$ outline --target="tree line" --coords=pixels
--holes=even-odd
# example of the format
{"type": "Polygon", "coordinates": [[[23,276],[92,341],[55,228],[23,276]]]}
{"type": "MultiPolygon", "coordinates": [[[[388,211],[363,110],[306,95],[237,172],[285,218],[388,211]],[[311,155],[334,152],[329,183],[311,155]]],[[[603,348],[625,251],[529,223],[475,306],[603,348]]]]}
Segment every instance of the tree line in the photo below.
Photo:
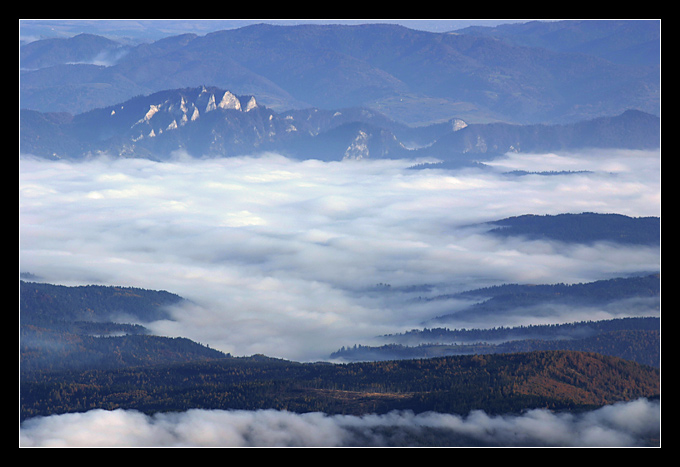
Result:
{"type": "Polygon", "coordinates": [[[224,358],[183,363],[103,370],[42,372],[36,377],[21,383],[21,419],[35,416],[88,410],[125,408],[150,413],[161,411],[182,411],[191,408],[218,409],[275,409],[299,412],[320,411],[338,414],[384,413],[391,410],[434,411],[463,414],[479,409],[494,413],[510,413],[532,408],[545,407],[557,410],[576,410],[596,407],[604,404],[641,397],[656,397],[659,393],[659,370],[617,358],[588,353],[565,351],[540,351],[501,355],[481,355],[341,364],[292,362],[260,356],[224,358]]]}

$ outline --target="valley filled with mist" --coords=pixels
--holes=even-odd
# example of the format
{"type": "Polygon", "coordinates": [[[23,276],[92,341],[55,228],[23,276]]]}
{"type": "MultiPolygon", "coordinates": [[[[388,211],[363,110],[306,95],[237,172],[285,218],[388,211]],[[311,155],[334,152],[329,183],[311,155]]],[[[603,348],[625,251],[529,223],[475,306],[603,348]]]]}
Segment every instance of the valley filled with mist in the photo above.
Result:
{"type": "MultiPolygon", "coordinates": [[[[243,61],[222,75],[233,91],[252,90],[259,107],[246,116],[246,107],[202,114],[189,134],[165,132],[146,146],[86,111],[83,90],[95,97],[97,85],[73,82],[77,104],[69,116],[39,71],[26,71],[22,90],[26,103],[49,102],[21,122],[23,148],[19,160],[19,210],[21,446],[660,446],[660,357],[661,151],[649,114],[628,113],[627,140],[616,117],[650,93],[637,94],[632,102],[597,101],[583,114],[563,102],[532,114],[528,97],[495,99],[471,84],[481,71],[466,62],[475,72],[437,86],[467,86],[475,92],[446,94],[446,114],[459,102],[484,93],[488,108],[476,100],[463,125],[451,126],[450,121],[416,151],[406,148],[406,130],[385,126],[403,110],[388,97],[395,89],[412,99],[417,79],[365,58],[349,58],[349,44],[345,49],[344,71],[350,76],[361,69],[374,78],[354,98],[390,107],[391,118],[370,117],[370,126],[339,126],[311,132],[315,143],[300,146],[250,145],[244,129],[263,135],[267,124],[282,133],[314,117],[299,110],[312,98],[321,106],[319,89],[301,90],[319,55],[276,84],[268,68],[243,61]],[[482,362],[502,390],[462,401],[455,392],[475,394],[445,379],[434,388],[405,385],[413,370],[394,364],[400,381],[342,380],[361,364],[360,377],[371,379],[387,360],[423,361],[422,375],[440,375],[428,366],[455,355],[464,360],[443,360],[453,374],[482,362]],[[594,323],[636,323],[607,336],[626,343],[627,352],[607,352],[604,337],[589,347],[573,347],[606,331],[551,335],[543,329],[594,323]],[[135,348],[116,344],[81,367],[55,366],[50,356],[91,354],[95,341],[140,335],[135,348]],[[462,332],[534,328],[542,333],[462,338],[462,332]],[[236,155],[196,154],[194,143],[204,136],[217,148],[238,148],[236,155]],[[102,287],[136,303],[93,301],[86,287],[102,287]],[[237,399],[242,384],[253,394],[274,386],[285,399],[237,399]],[[510,114],[516,104],[529,125],[481,126],[510,114]],[[233,371],[238,382],[219,393],[201,383],[233,371]],[[602,379],[570,381],[569,364],[575,374],[601,368],[602,379]],[[297,105],[297,113],[271,110],[260,102],[297,105]],[[576,125],[559,127],[535,123],[546,116],[576,125]],[[559,134],[557,149],[541,151],[548,134],[559,134]],[[511,359],[525,352],[535,374],[511,359]],[[165,365],[186,365],[165,383],[165,365]],[[560,341],[555,347],[528,346],[527,340],[560,341]],[[361,157],[343,157],[335,148],[362,150],[361,157]],[[489,348],[517,340],[528,347],[489,348]],[[376,145],[359,149],[358,133],[376,145]],[[160,386],[131,387],[147,378],[160,386]],[[431,355],[422,346],[448,345],[431,355]],[[97,121],[98,139],[86,123],[97,121]],[[378,145],[402,150],[379,153],[378,145]]],[[[169,60],[171,48],[185,64],[189,53],[220,42],[225,32],[193,37],[178,36],[127,49],[118,56],[169,60]]],[[[93,99],[102,116],[122,115],[127,96],[108,77],[142,76],[137,60],[88,68],[111,94],[93,99]]],[[[125,108],[127,122],[150,124],[166,109],[141,99],[139,109],[125,108]]],[[[196,85],[196,75],[176,68],[167,90],[196,85]]],[[[617,64],[612,69],[636,68],[635,78],[649,75],[649,65],[617,64]]],[[[62,64],[54,66],[62,83],[71,75],[62,64]]],[[[327,120],[344,110],[329,103],[327,120]]],[[[259,45],[242,38],[234,50],[259,45]]],[[[252,29],[265,38],[282,30],[252,29]]],[[[317,86],[332,84],[319,70],[317,86]]],[[[475,373],[469,379],[483,386],[487,380],[475,373]]],[[[646,113],[655,107],[653,98],[641,106],[646,113]]],[[[130,81],[130,93],[148,90],[130,81]]],[[[380,28],[369,36],[380,44],[380,28]]],[[[306,46],[296,41],[295,56],[306,46]]]]}
{"type": "MultiPolygon", "coordinates": [[[[600,206],[602,211],[634,217],[659,216],[658,154],[646,152],[591,156],[536,156],[523,165],[523,160],[504,159],[493,171],[469,169],[459,171],[411,170],[412,160],[345,162],[294,161],[278,156],[161,163],[142,160],[99,160],[77,163],[23,160],[21,166],[22,191],[21,270],[35,274],[44,282],[69,285],[105,284],[171,291],[188,300],[171,312],[174,319],[153,323],[152,330],[164,335],[181,335],[233,354],[248,355],[256,353],[302,361],[323,359],[343,345],[365,344],[376,336],[406,331],[459,307],[457,300],[415,301],[422,291],[409,292],[408,286],[432,285],[431,296],[508,283],[541,284],[586,282],[659,270],[659,245],[620,244],[611,242],[575,243],[493,236],[485,223],[527,213],[553,214],[582,212],[600,206]],[[505,176],[506,168],[553,169],[576,166],[589,174],[505,176]],[[397,292],[376,288],[381,282],[397,292]]],[[[460,322],[452,320],[448,327],[480,327],[554,323],[626,316],[625,310],[599,311],[576,307],[545,316],[517,315],[507,321],[486,316],[479,323],[470,315],[460,322]]]]}

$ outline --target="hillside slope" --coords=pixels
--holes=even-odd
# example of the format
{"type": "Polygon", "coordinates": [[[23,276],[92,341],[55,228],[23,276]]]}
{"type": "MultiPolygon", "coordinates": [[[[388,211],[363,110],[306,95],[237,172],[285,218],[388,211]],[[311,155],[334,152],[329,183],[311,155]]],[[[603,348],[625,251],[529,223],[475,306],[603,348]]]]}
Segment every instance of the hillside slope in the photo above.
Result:
{"type": "Polygon", "coordinates": [[[194,408],[209,409],[274,409],[301,412],[319,411],[331,414],[350,414],[385,413],[392,410],[431,411],[466,414],[472,410],[484,410],[489,413],[510,413],[539,407],[557,410],[584,410],[615,402],[660,395],[659,370],[620,359],[581,352],[543,351],[502,355],[482,355],[337,365],[324,363],[302,364],[259,356],[105,371],[92,370],[80,373],[46,373],[38,379],[21,383],[21,416],[25,419],[33,416],[82,411],[98,408],[110,410],[118,408],[133,409],[148,413],[163,411],[182,411],[194,408]]]}

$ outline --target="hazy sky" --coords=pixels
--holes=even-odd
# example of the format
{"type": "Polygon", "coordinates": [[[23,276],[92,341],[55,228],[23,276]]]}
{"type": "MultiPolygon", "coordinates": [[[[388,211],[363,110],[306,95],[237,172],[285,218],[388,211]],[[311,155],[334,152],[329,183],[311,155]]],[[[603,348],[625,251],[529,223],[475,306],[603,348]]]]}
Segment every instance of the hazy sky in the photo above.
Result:
{"type": "MultiPolygon", "coordinates": [[[[455,309],[458,303],[447,301],[424,304],[409,300],[419,294],[379,293],[372,290],[377,283],[404,286],[430,284],[437,286],[433,294],[503,283],[586,282],[629,273],[659,270],[659,249],[608,245],[562,245],[550,242],[492,238],[477,224],[514,215],[594,211],[639,216],[660,215],[659,152],[603,152],[579,155],[517,155],[493,162],[493,170],[408,170],[413,161],[376,160],[332,162],[290,160],[277,155],[201,160],[178,159],[163,163],[146,160],[100,160],[78,163],[20,160],[20,268],[48,282],[70,285],[95,284],[130,286],[169,291],[191,300],[174,311],[174,320],[146,324],[159,334],[186,337],[236,355],[263,354],[297,360],[323,359],[343,345],[370,344],[374,336],[422,327],[422,322],[455,309]],[[544,170],[590,170],[590,174],[509,176],[502,173],[513,169],[544,170]]],[[[551,316],[514,316],[514,322],[453,322],[448,327],[532,324],[612,317],[611,310],[587,309],[551,316]]]]}

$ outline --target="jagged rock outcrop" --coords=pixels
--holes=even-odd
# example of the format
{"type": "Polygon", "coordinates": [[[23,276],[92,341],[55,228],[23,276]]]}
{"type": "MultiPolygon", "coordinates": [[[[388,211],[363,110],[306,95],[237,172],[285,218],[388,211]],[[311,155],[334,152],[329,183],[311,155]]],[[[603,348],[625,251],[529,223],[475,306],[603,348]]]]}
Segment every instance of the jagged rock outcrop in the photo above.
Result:
{"type": "Polygon", "coordinates": [[[468,124],[458,118],[425,127],[412,127],[396,122],[373,110],[357,108],[331,110],[307,109],[279,113],[259,104],[254,96],[238,96],[228,90],[202,86],[197,88],[175,89],[133,98],[123,103],[72,116],[67,114],[47,114],[26,110],[21,110],[20,133],[21,153],[44,157],[76,159],[104,154],[114,157],[140,157],[164,160],[181,151],[193,157],[224,157],[255,154],[270,151],[296,158],[330,160],[380,158],[434,158],[446,161],[469,163],[509,152],[547,152],[588,148],[648,149],[658,147],[660,142],[660,118],[633,109],[620,115],[563,125],[468,124]]]}

